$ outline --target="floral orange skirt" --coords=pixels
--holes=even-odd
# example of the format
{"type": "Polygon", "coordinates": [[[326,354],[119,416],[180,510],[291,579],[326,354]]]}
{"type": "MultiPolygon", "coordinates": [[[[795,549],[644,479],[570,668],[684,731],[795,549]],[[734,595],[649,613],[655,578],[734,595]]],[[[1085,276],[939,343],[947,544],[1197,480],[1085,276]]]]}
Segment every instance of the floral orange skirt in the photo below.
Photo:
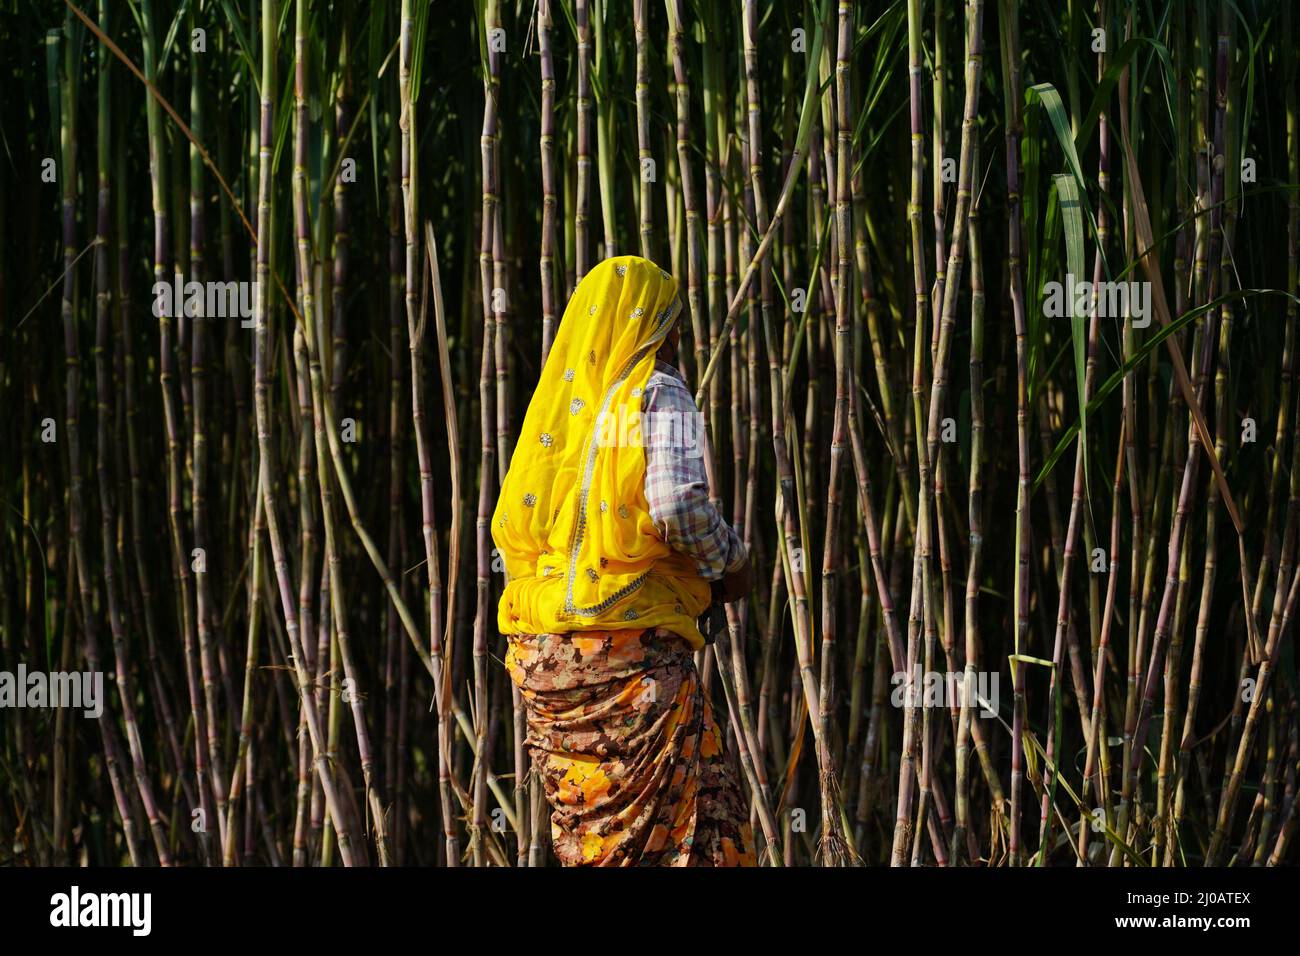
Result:
{"type": "Polygon", "coordinates": [[[660,629],[541,635],[510,635],[505,664],[527,705],[527,742],[550,805],[553,850],[563,866],[755,866],[753,842],[746,808],[733,773],[724,758],[723,740],[701,687],[689,645],[677,635],[660,629]]]}

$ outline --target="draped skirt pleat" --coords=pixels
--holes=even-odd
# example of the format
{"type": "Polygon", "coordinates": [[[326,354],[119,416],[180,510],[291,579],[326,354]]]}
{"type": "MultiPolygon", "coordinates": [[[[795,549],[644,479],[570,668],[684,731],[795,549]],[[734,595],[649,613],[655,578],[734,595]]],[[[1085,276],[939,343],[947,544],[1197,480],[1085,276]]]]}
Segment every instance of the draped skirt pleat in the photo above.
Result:
{"type": "Polygon", "coordinates": [[[527,743],[551,809],[552,849],[563,866],[755,866],[749,815],[734,773],[724,756],[723,739],[695,668],[690,646],[681,637],[661,629],[510,636],[505,666],[526,703],[527,743]]]}

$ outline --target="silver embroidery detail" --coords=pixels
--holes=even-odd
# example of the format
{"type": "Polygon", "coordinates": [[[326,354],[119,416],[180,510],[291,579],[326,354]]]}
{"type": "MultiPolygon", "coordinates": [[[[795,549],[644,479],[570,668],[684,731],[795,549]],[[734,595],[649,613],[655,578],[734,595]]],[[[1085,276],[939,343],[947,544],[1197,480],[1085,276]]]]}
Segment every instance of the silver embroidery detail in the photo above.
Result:
{"type": "Polygon", "coordinates": [[[618,508],[618,513],[620,517],[625,519],[630,516],[630,512],[626,505],[620,504],[618,508]]]}
{"type": "Polygon", "coordinates": [[[620,264],[615,266],[617,274],[621,277],[625,276],[627,271],[627,264],[620,264]]]}
{"type": "Polygon", "coordinates": [[[570,404],[569,410],[571,415],[577,415],[585,405],[585,403],[583,399],[575,397],[570,404]]]}
{"type": "Polygon", "coordinates": [[[554,440],[552,434],[543,432],[540,436],[540,441],[543,446],[550,447],[553,443],[554,440]]]}
{"type": "Polygon", "coordinates": [[[537,499],[535,494],[531,493],[526,493],[523,498],[523,504],[527,507],[531,508],[535,506],[537,499]]]}
{"type": "Polygon", "coordinates": [[[575,375],[575,369],[571,368],[567,368],[564,373],[564,380],[567,382],[573,382],[575,375]]]}
{"type": "Polygon", "coordinates": [[[589,568],[586,571],[587,576],[590,581],[594,582],[598,580],[598,576],[596,570],[589,568]]]}
{"type": "Polygon", "coordinates": [[[629,609],[624,612],[623,616],[624,620],[636,620],[639,616],[638,612],[632,609],[629,609]]]}

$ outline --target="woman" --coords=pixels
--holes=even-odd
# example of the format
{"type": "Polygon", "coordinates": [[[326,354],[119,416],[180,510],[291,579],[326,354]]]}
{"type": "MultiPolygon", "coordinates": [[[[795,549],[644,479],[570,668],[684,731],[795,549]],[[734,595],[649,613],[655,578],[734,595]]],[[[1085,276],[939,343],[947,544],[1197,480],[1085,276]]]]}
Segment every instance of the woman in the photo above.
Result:
{"type": "Polygon", "coordinates": [[[646,259],[628,255],[603,261],[587,274],[572,296],[529,407],[493,519],[492,532],[509,576],[497,613],[499,630],[510,639],[505,663],[527,706],[527,742],[551,808],[553,850],[564,865],[755,866],[747,808],[723,751],[723,738],[700,684],[691,654],[706,645],[696,621],[713,600],[740,600],[750,588],[749,561],[742,543],[708,500],[696,406],[682,378],[668,361],[675,357],[680,308],[675,280],[646,259]]]}

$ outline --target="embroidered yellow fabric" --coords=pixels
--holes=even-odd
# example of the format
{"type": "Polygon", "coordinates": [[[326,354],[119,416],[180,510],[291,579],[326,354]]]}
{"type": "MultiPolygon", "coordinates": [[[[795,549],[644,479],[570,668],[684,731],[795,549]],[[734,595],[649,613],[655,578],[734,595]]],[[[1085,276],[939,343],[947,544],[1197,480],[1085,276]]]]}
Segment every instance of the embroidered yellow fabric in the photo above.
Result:
{"type": "Polygon", "coordinates": [[[537,634],[624,628],[664,628],[682,636],[697,649],[705,645],[695,620],[710,603],[710,590],[689,558],[672,550],[659,535],[648,512],[644,489],[646,466],[640,426],[641,401],[657,350],[680,313],[677,282],[652,262],[634,255],[603,260],[582,279],[568,304],[527,412],[492,519],[491,534],[510,578],[498,606],[498,628],[502,634],[537,634]]]}

